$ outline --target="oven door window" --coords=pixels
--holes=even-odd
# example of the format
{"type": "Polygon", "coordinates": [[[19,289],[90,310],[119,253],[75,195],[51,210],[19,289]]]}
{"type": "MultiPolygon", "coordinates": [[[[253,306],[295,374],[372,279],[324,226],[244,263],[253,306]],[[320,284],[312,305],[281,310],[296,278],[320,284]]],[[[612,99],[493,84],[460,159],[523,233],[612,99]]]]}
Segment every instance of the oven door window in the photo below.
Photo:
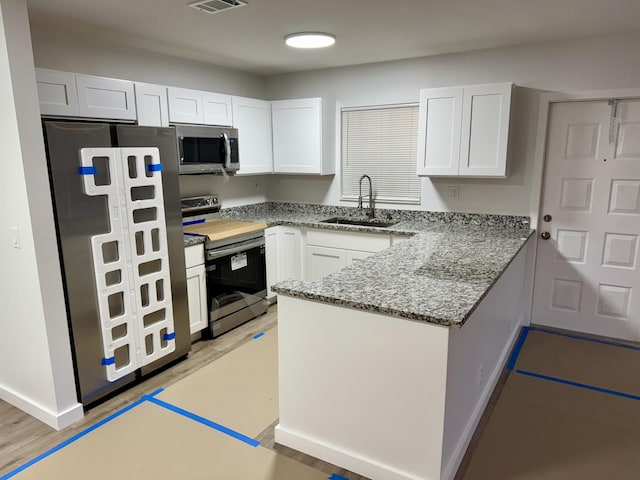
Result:
{"type": "Polygon", "coordinates": [[[182,147],[183,164],[199,165],[204,164],[224,164],[225,160],[225,150],[224,141],[221,137],[217,138],[187,137],[183,137],[181,141],[182,147]]]}
{"type": "Polygon", "coordinates": [[[219,258],[207,261],[207,285],[210,309],[222,308],[232,303],[249,299],[259,294],[264,294],[266,287],[265,247],[261,246],[235,253],[219,258]]]}

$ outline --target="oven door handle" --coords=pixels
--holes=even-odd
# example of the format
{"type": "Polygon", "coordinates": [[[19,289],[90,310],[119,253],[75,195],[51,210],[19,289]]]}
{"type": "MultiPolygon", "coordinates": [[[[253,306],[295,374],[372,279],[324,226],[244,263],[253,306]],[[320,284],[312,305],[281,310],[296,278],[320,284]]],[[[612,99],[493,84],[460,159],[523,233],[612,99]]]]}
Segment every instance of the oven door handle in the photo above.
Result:
{"type": "Polygon", "coordinates": [[[231,255],[239,253],[253,248],[260,247],[265,245],[265,241],[263,237],[256,240],[251,240],[247,241],[234,245],[232,245],[227,248],[213,249],[206,252],[206,260],[214,260],[222,257],[231,255]]]}

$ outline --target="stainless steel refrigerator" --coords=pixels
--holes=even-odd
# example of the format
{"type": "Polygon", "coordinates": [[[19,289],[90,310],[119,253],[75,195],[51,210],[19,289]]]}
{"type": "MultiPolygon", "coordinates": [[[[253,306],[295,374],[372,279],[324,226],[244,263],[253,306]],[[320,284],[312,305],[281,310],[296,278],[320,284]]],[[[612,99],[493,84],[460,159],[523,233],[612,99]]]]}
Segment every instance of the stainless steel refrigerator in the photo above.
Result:
{"type": "Polygon", "coordinates": [[[183,238],[179,198],[177,143],[174,129],[125,125],[44,120],[43,124],[64,287],[79,401],[86,406],[188,353],[190,345],[183,238]]]}

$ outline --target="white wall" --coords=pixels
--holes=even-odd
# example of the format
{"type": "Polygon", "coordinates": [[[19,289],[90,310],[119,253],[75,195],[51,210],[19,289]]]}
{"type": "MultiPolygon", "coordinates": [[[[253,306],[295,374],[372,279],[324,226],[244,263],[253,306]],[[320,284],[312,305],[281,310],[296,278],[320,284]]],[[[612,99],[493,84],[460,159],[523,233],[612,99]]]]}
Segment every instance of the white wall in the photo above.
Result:
{"type": "Polygon", "coordinates": [[[220,175],[184,175],[180,177],[180,188],[181,196],[185,197],[206,194],[217,194],[224,208],[263,202],[267,201],[266,191],[268,183],[268,179],[265,175],[239,176],[231,176],[227,180],[220,175]]]}
{"type": "Polygon", "coordinates": [[[44,421],[55,428],[62,428],[83,416],[82,406],[77,402],[53,217],[39,111],[25,0],[0,0],[0,142],[3,162],[0,183],[0,261],[4,272],[0,297],[2,308],[0,344],[0,397],[44,421]],[[20,248],[11,246],[11,227],[18,228],[20,248]]]}
{"type": "Polygon", "coordinates": [[[30,19],[35,66],[40,67],[86,74],[112,77],[151,83],[204,90],[264,99],[264,77],[174,56],[141,50],[127,46],[123,36],[107,32],[92,25],[85,25],[55,17],[40,18],[32,15],[30,19]]]}
{"type": "MultiPolygon", "coordinates": [[[[511,175],[507,180],[451,179],[423,179],[422,209],[429,210],[529,215],[538,104],[541,90],[566,91],[636,87],[640,86],[640,33],[627,33],[618,35],[575,41],[558,42],[503,48],[398,61],[304,72],[266,77],[268,99],[300,98],[322,96],[327,104],[350,106],[367,104],[417,102],[419,88],[511,81],[520,86],[514,96],[510,151],[511,175]],[[448,200],[444,194],[448,185],[460,185],[460,199],[448,200]]],[[[275,176],[270,180],[269,198],[276,200],[340,204],[340,180],[336,177],[311,177],[275,176]]],[[[331,110],[327,114],[336,119],[331,110]]]]}

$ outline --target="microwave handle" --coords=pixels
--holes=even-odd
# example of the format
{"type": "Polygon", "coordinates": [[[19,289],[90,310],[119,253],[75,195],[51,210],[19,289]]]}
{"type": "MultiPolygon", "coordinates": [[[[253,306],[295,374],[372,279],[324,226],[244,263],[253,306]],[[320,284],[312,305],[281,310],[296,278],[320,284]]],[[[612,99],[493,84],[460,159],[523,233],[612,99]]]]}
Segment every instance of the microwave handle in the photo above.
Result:
{"type": "Polygon", "coordinates": [[[231,166],[231,147],[230,143],[229,138],[226,132],[221,134],[224,139],[225,151],[225,168],[230,168],[231,166]]]}

